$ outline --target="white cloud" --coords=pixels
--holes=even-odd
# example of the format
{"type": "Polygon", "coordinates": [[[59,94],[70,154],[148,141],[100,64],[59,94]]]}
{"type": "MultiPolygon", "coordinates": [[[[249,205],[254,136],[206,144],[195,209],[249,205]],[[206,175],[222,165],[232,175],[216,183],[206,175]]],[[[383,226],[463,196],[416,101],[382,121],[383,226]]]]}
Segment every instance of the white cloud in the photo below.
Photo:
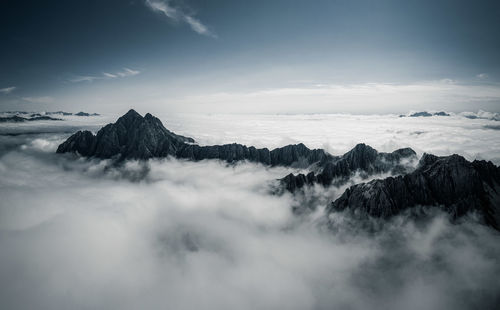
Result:
{"type": "MultiPolygon", "coordinates": [[[[145,162],[126,162],[121,166],[108,166],[106,161],[80,160],[54,153],[58,143],[67,136],[67,127],[59,133],[39,135],[0,136],[0,145],[4,146],[0,160],[0,275],[0,307],[7,309],[66,309],[71,308],[126,309],[198,309],[451,309],[494,308],[498,302],[500,246],[496,232],[469,219],[452,224],[441,214],[415,223],[410,217],[401,216],[385,224],[382,229],[365,233],[345,214],[333,214],[336,232],[317,228],[316,214],[297,217],[290,212],[290,205],[296,202],[292,195],[270,196],[266,183],[290,172],[284,168],[266,168],[253,164],[226,165],[215,161],[189,162],[170,159],[145,162]],[[129,182],[137,176],[144,176],[141,182],[129,182]]],[[[275,127],[307,132],[312,128],[325,128],[335,123],[335,119],[320,121],[311,116],[306,125],[299,128],[279,116],[270,116],[254,121],[253,126],[239,138],[266,135],[278,140],[281,133],[262,131],[260,125],[275,121],[275,127]]],[[[361,139],[368,128],[353,115],[351,138],[361,139]]],[[[445,131],[451,145],[456,143],[457,131],[445,131]]],[[[438,128],[447,127],[437,122],[428,128],[442,135],[438,128]]],[[[204,123],[200,130],[211,135],[214,131],[204,123]]],[[[408,120],[395,117],[392,122],[400,125],[408,120]]],[[[329,199],[341,194],[336,190],[329,199]]],[[[331,135],[323,131],[321,138],[331,135]]]]}
{"type": "Polygon", "coordinates": [[[117,76],[117,75],[105,72],[103,72],[103,75],[109,78],[116,78],[117,76]]]}
{"type": "Polygon", "coordinates": [[[439,81],[446,84],[453,84],[457,83],[457,81],[452,79],[446,78],[442,79],[439,81]]]}
{"type": "Polygon", "coordinates": [[[214,33],[210,31],[206,25],[205,25],[191,14],[187,13],[179,7],[175,7],[171,5],[171,1],[167,0],[146,0],[145,2],[148,7],[154,11],[162,13],[167,17],[174,21],[179,22],[179,21],[187,23],[191,28],[191,29],[199,34],[208,36],[213,37],[218,37],[214,33]]]}
{"type": "Polygon", "coordinates": [[[476,77],[480,79],[486,79],[490,76],[486,73],[481,73],[476,76],[476,77]]]}
{"type": "MultiPolygon", "coordinates": [[[[366,143],[380,151],[391,152],[396,149],[410,146],[419,154],[427,152],[437,155],[459,154],[470,160],[485,159],[500,165],[500,142],[497,131],[485,128],[489,125],[496,125],[500,123],[489,119],[498,115],[482,111],[478,113],[451,114],[447,117],[408,117],[400,118],[398,114],[386,115],[322,114],[272,115],[248,114],[233,115],[227,114],[211,114],[207,115],[189,114],[176,115],[171,113],[158,114],[168,129],[180,134],[193,137],[202,145],[226,144],[236,142],[261,148],[266,147],[271,149],[289,144],[304,143],[311,148],[323,148],[335,155],[342,155],[360,142],[366,143]],[[463,116],[477,115],[478,119],[468,119],[463,116]]],[[[435,113],[441,110],[427,110],[435,113]]]]}
{"type": "Polygon", "coordinates": [[[40,103],[44,104],[48,103],[52,103],[54,102],[54,98],[49,96],[43,96],[39,97],[23,97],[22,99],[28,102],[33,103],[40,103]]]}
{"type": "Polygon", "coordinates": [[[0,93],[7,94],[8,94],[15,90],[17,88],[14,86],[10,87],[8,87],[0,89],[0,93]]]}
{"type": "Polygon", "coordinates": [[[91,82],[98,79],[103,79],[103,77],[97,76],[77,76],[77,77],[70,80],[72,82],[91,82]]]}
{"type": "Polygon", "coordinates": [[[103,72],[102,75],[92,76],[78,76],[70,80],[72,82],[92,82],[95,80],[101,80],[112,79],[128,77],[134,76],[140,74],[140,71],[131,69],[129,68],[125,68],[121,71],[116,72],[112,73],[108,72],[103,72]]]}
{"type": "Polygon", "coordinates": [[[140,73],[140,71],[134,70],[128,68],[124,68],[124,71],[118,72],[116,74],[117,76],[122,77],[127,77],[136,75],[140,73]]]}
{"type": "Polygon", "coordinates": [[[191,16],[184,16],[185,20],[195,32],[205,35],[215,37],[215,35],[209,31],[207,27],[204,25],[198,20],[191,16]]]}

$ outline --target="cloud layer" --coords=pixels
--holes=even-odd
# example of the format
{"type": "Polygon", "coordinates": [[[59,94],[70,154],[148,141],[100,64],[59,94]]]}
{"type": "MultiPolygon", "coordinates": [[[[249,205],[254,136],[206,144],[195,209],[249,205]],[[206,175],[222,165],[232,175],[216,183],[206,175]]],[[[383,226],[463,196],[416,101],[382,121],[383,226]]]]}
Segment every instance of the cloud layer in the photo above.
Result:
{"type": "Polygon", "coordinates": [[[274,148],[301,142],[312,148],[323,148],[336,155],[344,154],[358,143],[365,143],[380,151],[390,152],[398,148],[411,147],[421,155],[425,152],[441,155],[461,154],[470,160],[479,159],[491,160],[500,166],[498,132],[484,126],[498,126],[498,121],[493,120],[498,114],[481,111],[477,113],[465,113],[453,114],[448,117],[401,117],[397,115],[316,114],[290,115],[240,115],[218,114],[201,115],[191,114],[159,114],[166,127],[180,134],[193,137],[199,142],[206,145],[237,142],[258,147],[274,148]],[[466,117],[478,117],[473,120],[466,117]]]}
{"type": "MultiPolygon", "coordinates": [[[[317,187],[315,195],[323,197],[316,212],[298,217],[291,212],[291,206],[301,202],[291,195],[273,196],[267,192],[276,179],[292,171],[286,168],[270,168],[247,163],[231,166],[215,161],[190,162],[168,159],[144,163],[132,161],[116,166],[107,161],[89,160],[54,154],[57,146],[67,135],[68,126],[95,126],[92,120],[55,125],[53,133],[8,135],[9,130],[20,130],[15,126],[2,125],[0,139],[0,269],[0,306],[7,309],[48,309],[89,308],[110,309],[164,308],[181,309],[339,309],[492,309],[497,305],[500,288],[497,277],[500,271],[498,232],[476,223],[473,216],[453,225],[444,214],[429,212],[428,217],[416,222],[408,213],[385,223],[372,223],[374,231],[360,230],[360,225],[343,214],[334,214],[331,219],[334,224],[331,231],[321,224],[323,204],[341,194],[342,189],[325,191],[317,187]]],[[[262,137],[262,142],[282,143],[295,132],[296,120],[274,117],[255,119],[246,134],[241,133],[250,120],[234,119],[234,124],[243,123],[239,128],[231,123],[212,128],[208,120],[184,119],[186,127],[171,120],[165,122],[166,127],[181,132],[198,128],[192,135],[202,132],[201,141],[236,139],[241,143],[262,137]],[[274,132],[266,131],[270,126],[282,129],[274,132]],[[228,132],[219,139],[218,133],[228,132]]],[[[314,127],[327,129],[334,120],[309,118],[301,128],[305,137],[316,135],[314,127]]],[[[361,118],[351,121],[359,125],[351,131],[351,137],[359,142],[374,128],[367,125],[374,120],[361,118]]],[[[458,126],[453,130],[442,132],[448,139],[461,134],[458,126]]],[[[421,130],[431,130],[440,123],[420,123],[421,130]]],[[[42,131],[47,128],[42,124],[30,124],[31,131],[42,131]]],[[[326,140],[331,133],[325,130],[318,140],[326,140]]]]}

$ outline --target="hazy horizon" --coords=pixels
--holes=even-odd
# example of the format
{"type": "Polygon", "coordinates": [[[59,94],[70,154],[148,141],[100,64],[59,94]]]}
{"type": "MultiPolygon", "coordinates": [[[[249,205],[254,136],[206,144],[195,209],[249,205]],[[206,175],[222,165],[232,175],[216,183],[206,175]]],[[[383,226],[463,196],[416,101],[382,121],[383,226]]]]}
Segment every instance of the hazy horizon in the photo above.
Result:
{"type": "Polygon", "coordinates": [[[165,112],[237,113],[402,113],[410,110],[485,111],[500,112],[500,39],[498,35],[500,6],[497,1],[321,1],[224,1],[210,2],[193,0],[71,1],[32,2],[4,1],[0,5],[0,36],[3,48],[0,52],[0,110],[80,110],[85,108],[104,113],[116,112],[131,108],[165,112]]]}

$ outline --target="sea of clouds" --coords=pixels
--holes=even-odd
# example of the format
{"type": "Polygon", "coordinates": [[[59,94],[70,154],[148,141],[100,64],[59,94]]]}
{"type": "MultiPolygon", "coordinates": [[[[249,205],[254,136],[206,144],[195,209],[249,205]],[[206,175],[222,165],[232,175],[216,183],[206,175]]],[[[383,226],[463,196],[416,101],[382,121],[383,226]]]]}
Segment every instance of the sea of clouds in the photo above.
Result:
{"type": "MultiPolygon", "coordinates": [[[[230,165],[216,161],[191,162],[172,159],[152,160],[145,162],[129,161],[120,166],[105,160],[87,160],[68,154],[54,154],[58,144],[79,128],[94,130],[114,119],[114,115],[89,118],[68,118],[60,122],[38,122],[0,125],[0,309],[433,309],[494,309],[500,302],[500,234],[478,222],[473,215],[452,224],[445,214],[429,209],[419,221],[405,213],[384,223],[374,220],[376,229],[363,229],[361,224],[343,214],[333,214],[326,226],[323,210],[326,204],[342,194],[344,188],[310,189],[310,197],[269,194],[277,179],[296,170],[280,167],[271,168],[249,162],[230,165]],[[312,211],[298,215],[292,208],[305,203],[313,203],[312,211]]],[[[499,124],[492,119],[469,119],[462,116],[419,118],[400,118],[396,115],[361,116],[346,115],[165,115],[160,117],[167,128],[177,133],[194,137],[201,145],[236,142],[270,148],[301,142],[312,148],[321,146],[338,156],[362,141],[383,152],[410,145],[420,154],[427,152],[443,155],[458,153],[470,159],[488,159],[500,164],[498,130],[485,127],[499,124]]]]}

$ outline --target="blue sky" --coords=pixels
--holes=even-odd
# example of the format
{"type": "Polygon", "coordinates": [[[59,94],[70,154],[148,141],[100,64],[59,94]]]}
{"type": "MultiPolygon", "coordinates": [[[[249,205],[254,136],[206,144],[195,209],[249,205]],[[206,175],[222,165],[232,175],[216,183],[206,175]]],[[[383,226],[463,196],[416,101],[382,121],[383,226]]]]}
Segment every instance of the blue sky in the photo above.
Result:
{"type": "Polygon", "coordinates": [[[498,1],[213,1],[122,0],[85,1],[68,0],[64,1],[3,1],[0,5],[0,110],[91,110],[99,112],[120,111],[133,107],[152,111],[262,113],[381,113],[425,109],[460,111],[481,109],[500,112],[500,5],[498,1]]]}

